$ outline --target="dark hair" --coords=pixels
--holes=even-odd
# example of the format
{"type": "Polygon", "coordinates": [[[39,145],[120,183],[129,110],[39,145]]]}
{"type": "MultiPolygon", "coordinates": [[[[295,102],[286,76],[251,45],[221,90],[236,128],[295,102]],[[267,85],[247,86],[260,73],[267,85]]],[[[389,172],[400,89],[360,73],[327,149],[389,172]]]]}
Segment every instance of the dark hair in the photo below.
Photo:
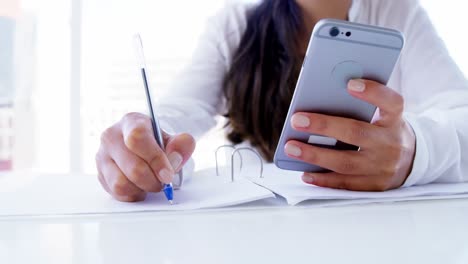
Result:
{"type": "Polygon", "coordinates": [[[247,139],[253,146],[257,148],[265,159],[272,161],[292,97],[300,70],[303,57],[300,50],[300,37],[303,32],[303,23],[301,9],[294,0],[265,0],[248,14],[246,30],[233,57],[231,66],[224,80],[224,93],[227,101],[228,139],[236,145],[247,139]]]}

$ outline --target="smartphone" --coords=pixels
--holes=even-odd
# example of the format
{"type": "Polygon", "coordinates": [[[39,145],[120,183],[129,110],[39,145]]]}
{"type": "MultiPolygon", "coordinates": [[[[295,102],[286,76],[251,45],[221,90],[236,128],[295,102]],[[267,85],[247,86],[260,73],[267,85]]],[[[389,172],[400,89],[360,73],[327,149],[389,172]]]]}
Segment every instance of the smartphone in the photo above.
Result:
{"type": "Polygon", "coordinates": [[[367,122],[371,122],[376,110],[375,106],[352,97],[347,90],[347,84],[351,79],[362,78],[372,80],[384,84],[388,82],[401,53],[404,43],[404,37],[402,33],[396,30],[331,19],[325,19],[318,22],[313,31],[296,87],[274,158],[274,162],[280,169],[309,172],[325,172],[323,168],[288,157],[284,151],[284,145],[290,140],[297,140],[321,147],[342,150],[354,150],[358,151],[359,147],[340,142],[335,139],[296,131],[291,127],[291,116],[297,112],[309,112],[344,117],[367,122]]]}

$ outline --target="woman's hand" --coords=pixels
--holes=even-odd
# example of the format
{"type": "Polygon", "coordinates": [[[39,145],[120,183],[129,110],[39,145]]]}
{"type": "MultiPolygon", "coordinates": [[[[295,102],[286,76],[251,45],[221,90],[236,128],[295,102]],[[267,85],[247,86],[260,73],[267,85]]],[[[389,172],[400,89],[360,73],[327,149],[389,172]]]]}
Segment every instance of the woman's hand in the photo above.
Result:
{"type": "Polygon", "coordinates": [[[101,143],[100,148],[96,156],[96,162],[99,180],[104,189],[116,199],[120,201],[128,202],[132,202],[144,200],[148,192],[159,192],[162,188],[162,183],[170,183],[175,173],[179,171],[192,154],[195,148],[195,141],[192,136],[185,134],[172,137],[165,133],[163,135],[166,146],[166,153],[159,147],[154,137],[150,118],[144,115],[136,113],[130,113],[123,117],[121,121],[104,131],[101,137],[101,143]]]}
{"type": "Polygon", "coordinates": [[[361,191],[383,191],[398,188],[403,185],[411,171],[415,153],[416,138],[412,128],[403,118],[404,101],[401,95],[381,84],[366,80],[351,80],[348,85],[348,90],[351,95],[378,107],[378,113],[371,124],[350,119],[310,113],[296,113],[292,119],[292,125],[295,130],[330,137],[360,147],[360,151],[341,151],[322,148],[296,141],[289,141],[285,147],[285,152],[291,157],[328,169],[331,173],[304,173],[303,178],[304,182],[324,187],[361,191]]]}

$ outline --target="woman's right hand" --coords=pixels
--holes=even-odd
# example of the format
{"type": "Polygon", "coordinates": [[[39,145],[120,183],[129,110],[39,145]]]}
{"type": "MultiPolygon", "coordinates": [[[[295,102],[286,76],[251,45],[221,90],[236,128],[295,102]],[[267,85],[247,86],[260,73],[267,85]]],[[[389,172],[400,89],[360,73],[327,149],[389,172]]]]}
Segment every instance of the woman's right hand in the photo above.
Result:
{"type": "Polygon", "coordinates": [[[164,152],[158,145],[154,137],[150,117],[137,113],[131,113],[124,116],[121,121],[104,131],[101,136],[101,142],[99,150],[96,156],[96,163],[99,181],[105,190],[117,200],[125,202],[134,202],[144,200],[148,192],[160,192],[162,189],[162,184],[171,182],[175,173],[179,171],[191,156],[195,148],[195,140],[190,134],[184,134],[173,136],[163,133],[166,151],[164,152]]]}

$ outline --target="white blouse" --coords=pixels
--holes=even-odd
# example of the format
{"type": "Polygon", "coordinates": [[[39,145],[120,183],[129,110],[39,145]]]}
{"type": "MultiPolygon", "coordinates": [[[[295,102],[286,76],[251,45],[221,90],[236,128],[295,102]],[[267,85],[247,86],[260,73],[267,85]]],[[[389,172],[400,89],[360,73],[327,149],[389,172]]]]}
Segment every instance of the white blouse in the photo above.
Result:
{"type": "MultiPolygon", "coordinates": [[[[426,12],[417,0],[401,0],[397,1],[379,0],[354,0],[349,12],[349,21],[397,29],[403,32],[406,38],[406,44],[400,59],[390,80],[388,86],[402,94],[405,99],[405,117],[414,130],[417,139],[415,159],[413,169],[404,186],[420,185],[435,182],[461,182],[468,181],[468,84],[464,76],[450,56],[443,42],[437,34],[426,12]]],[[[201,38],[190,64],[181,74],[174,84],[169,95],[156,103],[163,128],[172,133],[188,132],[197,138],[216,125],[215,116],[225,113],[225,101],[223,96],[222,81],[230,66],[232,57],[246,28],[247,12],[254,4],[237,3],[228,5],[217,15],[210,20],[205,33],[201,38]]]]}

